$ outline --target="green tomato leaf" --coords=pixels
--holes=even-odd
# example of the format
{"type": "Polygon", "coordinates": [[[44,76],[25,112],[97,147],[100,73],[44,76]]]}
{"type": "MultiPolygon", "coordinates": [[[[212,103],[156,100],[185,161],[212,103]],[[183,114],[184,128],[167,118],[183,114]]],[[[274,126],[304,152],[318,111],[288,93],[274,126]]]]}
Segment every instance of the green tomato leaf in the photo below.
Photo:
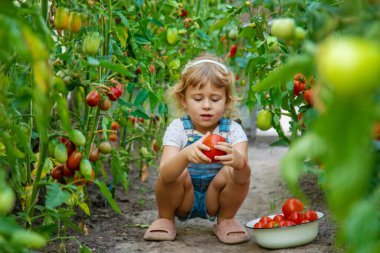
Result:
{"type": "Polygon", "coordinates": [[[121,211],[119,207],[115,201],[112,197],[111,193],[106,185],[103,181],[95,180],[95,184],[98,185],[99,188],[104,197],[107,199],[110,205],[116,213],[121,213],[121,211]]]}
{"type": "Polygon", "coordinates": [[[45,207],[52,210],[64,203],[69,199],[71,195],[68,191],[64,191],[62,187],[62,185],[56,183],[52,183],[48,185],[47,186],[47,193],[45,199],[45,207]]]}

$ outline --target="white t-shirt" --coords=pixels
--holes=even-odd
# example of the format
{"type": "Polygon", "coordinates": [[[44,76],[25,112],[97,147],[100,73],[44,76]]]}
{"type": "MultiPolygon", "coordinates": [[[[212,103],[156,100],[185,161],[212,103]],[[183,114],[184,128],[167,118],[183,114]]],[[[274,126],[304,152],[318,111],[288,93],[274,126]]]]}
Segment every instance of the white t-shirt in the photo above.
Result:
{"type": "MultiPolygon", "coordinates": [[[[185,147],[188,141],[188,138],[186,133],[182,122],[180,118],[178,118],[173,120],[167,128],[163,138],[163,145],[175,146],[181,148],[181,149],[185,147]]],[[[229,132],[227,135],[228,142],[234,145],[241,142],[248,141],[248,138],[240,124],[232,120],[231,121],[229,132]]],[[[217,126],[213,133],[219,133],[219,126],[217,126]]],[[[194,132],[201,136],[204,135],[194,130],[194,132]]]]}

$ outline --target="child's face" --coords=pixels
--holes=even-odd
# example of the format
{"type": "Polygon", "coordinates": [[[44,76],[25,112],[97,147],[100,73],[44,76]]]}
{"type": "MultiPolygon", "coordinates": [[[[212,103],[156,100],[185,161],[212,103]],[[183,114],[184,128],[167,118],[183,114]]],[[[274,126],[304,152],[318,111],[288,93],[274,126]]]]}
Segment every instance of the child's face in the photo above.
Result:
{"type": "Polygon", "coordinates": [[[204,134],[208,132],[208,131],[212,132],[216,127],[219,123],[220,118],[222,117],[225,111],[226,103],[226,91],[224,86],[219,88],[209,83],[201,88],[198,86],[191,86],[186,89],[184,97],[182,103],[191,119],[195,129],[196,130],[204,134]]]}

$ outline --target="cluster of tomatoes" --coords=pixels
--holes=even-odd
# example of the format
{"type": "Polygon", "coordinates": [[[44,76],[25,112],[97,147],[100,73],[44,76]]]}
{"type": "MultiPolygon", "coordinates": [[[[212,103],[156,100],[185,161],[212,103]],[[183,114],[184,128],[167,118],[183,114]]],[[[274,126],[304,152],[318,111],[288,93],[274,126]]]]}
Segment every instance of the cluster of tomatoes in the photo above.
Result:
{"type": "Polygon", "coordinates": [[[95,173],[92,167],[92,162],[96,162],[100,158],[100,154],[109,154],[112,150],[112,145],[107,141],[101,142],[97,147],[94,143],[91,147],[88,159],[84,154],[84,144],[78,145],[78,141],[70,136],[69,138],[64,137],[60,137],[57,139],[53,139],[49,144],[49,152],[50,156],[54,157],[58,165],[53,168],[51,172],[51,177],[61,183],[66,183],[71,180],[73,180],[74,184],[79,185],[89,184],[95,179],[95,173]]]}
{"type": "Polygon", "coordinates": [[[95,89],[88,93],[86,97],[86,101],[87,105],[91,107],[95,107],[98,106],[101,110],[106,111],[110,108],[112,104],[111,101],[115,101],[120,97],[122,96],[123,92],[123,87],[121,83],[113,79],[112,78],[111,83],[115,86],[110,86],[105,88],[101,87],[98,89],[100,89],[108,96],[102,96],[100,91],[99,93],[99,91],[95,89]]]}
{"type": "Polygon", "coordinates": [[[71,31],[69,32],[75,33],[79,32],[82,26],[82,15],[78,12],[73,12],[75,11],[70,12],[67,8],[61,7],[57,7],[55,13],[54,20],[54,24],[57,30],[62,30],[67,29],[71,31]]]}
{"type": "Polygon", "coordinates": [[[64,137],[60,137],[49,142],[49,155],[55,158],[58,165],[53,168],[51,172],[51,177],[55,179],[61,183],[66,183],[68,179],[72,178],[79,184],[83,184],[87,182],[86,178],[94,179],[95,175],[90,161],[84,157],[82,152],[80,151],[80,147],[84,145],[86,141],[83,135],[77,134],[77,136],[71,136],[68,138],[64,137]]]}
{"type": "Polygon", "coordinates": [[[188,16],[188,12],[184,7],[183,3],[180,3],[179,5],[178,16],[181,18],[186,18],[188,16]]]}
{"type": "Polygon", "coordinates": [[[254,226],[254,228],[271,228],[291,226],[310,222],[314,221],[318,219],[318,214],[313,210],[304,210],[304,205],[302,201],[296,198],[289,198],[282,207],[282,214],[277,214],[272,218],[268,216],[262,216],[258,222],[254,226]]]}
{"type": "Polygon", "coordinates": [[[314,91],[312,87],[310,87],[313,81],[313,80],[312,76],[309,80],[309,84],[306,83],[306,79],[304,75],[301,73],[297,73],[294,77],[293,89],[293,93],[295,96],[299,96],[302,92],[303,97],[305,101],[308,105],[313,106],[313,93],[314,91]]]}

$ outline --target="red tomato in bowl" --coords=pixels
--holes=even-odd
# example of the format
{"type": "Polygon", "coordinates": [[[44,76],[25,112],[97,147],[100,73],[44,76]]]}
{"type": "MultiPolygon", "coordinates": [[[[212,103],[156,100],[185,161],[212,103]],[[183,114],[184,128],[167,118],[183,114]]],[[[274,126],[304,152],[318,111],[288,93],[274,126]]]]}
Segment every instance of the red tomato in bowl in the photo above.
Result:
{"type": "Polygon", "coordinates": [[[318,219],[318,215],[315,211],[311,210],[308,211],[304,213],[304,218],[305,220],[314,221],[318,219]]]}
{"type": "Polygon", "coordinates": [[[260,222],[264,224],[266,224],[272,221],[273,219],[268,216],[262,216],[259,221],[260,222]]]}
{"type": "Polygon", "coordinates": [[[265,224],[265,228],[273,228],[280,227],[279,223],[276,221],[273,220],[271,221],[270,222],[265,224]]]}
{"type": "Polygon", "coordinates": [[[273,219],[275,221],[280,222],[285,220],[285,217],[283,215],[279,214],[278,214],[274,216],[273,219]]]}
{"type": "Polygon", "coordinates": [[[210,148],[210,150],[206,151],[207,150],[202,150],[203,154],[204,154],[213,161],[210,162],[216,162],[215,157],[216,156],[221,156],[227,154],[223,151],[219,150],[214,147],[219,142],[226,142],[226,139],[221,136],[217,134],[211,134],[203,141],[203,145],[204,144],[210,148]]]}
{"type": "Polygon", "coordinates": [[[253,228],[265,228],[265,224],[261,222],[257,222],[257,224],[256,222],[253,228]]]}
{"type": "Polygon", "coordinates": [[[304,208],[304,205],[302,201],[296,198],[289,198],[282,207],[282,211],[286,219],[288,217],[295,211],[302,212],[304,208]]]}
{"type": "Polygon", "coordinates": [[[293,222],[288,220],[284,220],[279,222],[280,227],[292,226],[297,225],[293,222]]]}
{"type": "Polygon", "coordinates": [[[293,222],[297,224],[301,224],[304,219],[303,214],[301,212],[297,211],[294,212],[290,214],[292,215],[288,216],[288,220],[293,222]]]}

